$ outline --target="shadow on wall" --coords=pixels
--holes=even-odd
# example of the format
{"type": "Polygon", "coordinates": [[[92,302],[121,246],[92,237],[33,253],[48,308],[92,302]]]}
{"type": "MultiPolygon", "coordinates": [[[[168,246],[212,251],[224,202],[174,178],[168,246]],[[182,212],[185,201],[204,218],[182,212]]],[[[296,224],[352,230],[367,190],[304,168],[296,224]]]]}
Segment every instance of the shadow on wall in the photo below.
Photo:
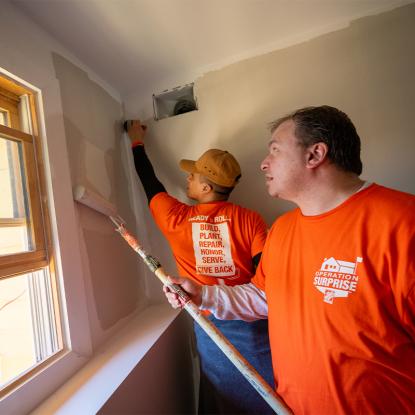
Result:
{"type": "Polygon", "coordinates": [[[137,272],[137,255],[131,250],[120,236],[114,231],[114,227],[107,217],[83,205],[78,205],[80,224],[83,238],[82,245],[82,253],[84,269],[88,270],[97,316],[102,329],[107,329],[114,325],[122,318],[127,316],[136,310],[144,294],[144,288],[137,272]]]}
{"type": "Polygon", "coordinates": [[[191,318],[185,313],[181,313],[124,381],[98,413],[100,415],[126,415],[137,414],[149,415],[163,414],[180,415],[196,413],[195,394],[195,383],[192,377],[196,362],[195,357],[195,347],[191,318]]]}

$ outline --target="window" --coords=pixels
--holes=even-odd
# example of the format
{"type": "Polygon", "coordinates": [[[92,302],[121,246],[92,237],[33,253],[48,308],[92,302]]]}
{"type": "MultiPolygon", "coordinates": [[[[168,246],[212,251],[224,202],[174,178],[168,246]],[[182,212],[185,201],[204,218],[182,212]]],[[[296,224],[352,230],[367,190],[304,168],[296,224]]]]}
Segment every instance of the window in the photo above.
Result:
{"type": "Polygon", "coordinates": [[[63,348],[62,332],[59,313],[58,294],[54,268],[54,263],[42,166],[42,157],[37,129],[37,119],[34,96],[31,91],[4,77],[0,77],[0,398],[17,385],[44,365],[48,358],[54,355],[63,348]]]}

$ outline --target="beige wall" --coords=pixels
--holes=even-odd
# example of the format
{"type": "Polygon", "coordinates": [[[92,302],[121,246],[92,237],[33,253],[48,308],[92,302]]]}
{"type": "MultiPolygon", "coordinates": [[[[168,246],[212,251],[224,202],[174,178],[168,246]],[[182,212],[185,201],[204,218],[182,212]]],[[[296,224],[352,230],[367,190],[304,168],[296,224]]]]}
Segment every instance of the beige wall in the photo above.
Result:
{"type": "MultiPolygon", "coordinates": [[[[265,155],[268,138],[267,123],[292,110],[303,106],[328,104],[338,107],[347,113],[354,122],[362,139],[363,178],[415,194],[415,165],[413,158],[415,147],[411,122],[415,105],[414,69],[415,65],[415,5],[412,4],[389,12],[357,20],[348,28],[322,36],[310,41],[237,63],[206,75],[196,81],[195,86],[200,111],[157,121],[149,121],[148,152],[161,179],[172,193],[181,198],[185,175],[176,167],[180,158],[196,158],[207,148],[215,146],[230,150],[240,161],[243,173],[241,182],[233,196],[233,200],[262,213],[269,224],[279,215],[292,206],[288,203],[270,199],[267,195],[259,165],[265,155]]],[[[135,104],[127,101],[125,110],[129,116],[134,116],[135,104]]]]}

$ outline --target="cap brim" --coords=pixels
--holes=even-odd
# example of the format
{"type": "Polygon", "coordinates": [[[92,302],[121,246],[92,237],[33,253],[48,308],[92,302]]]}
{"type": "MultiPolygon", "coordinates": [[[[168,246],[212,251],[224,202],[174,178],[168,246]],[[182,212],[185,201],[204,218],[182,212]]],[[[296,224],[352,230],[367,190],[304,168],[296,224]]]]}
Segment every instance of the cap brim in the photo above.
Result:
{"type": "Polygon", "coordinates": [[[183,170],[189,173],[194,173],[196,172],[195,161],[184,159],[182,159],[179,163],[179,167],[183,170]]]}

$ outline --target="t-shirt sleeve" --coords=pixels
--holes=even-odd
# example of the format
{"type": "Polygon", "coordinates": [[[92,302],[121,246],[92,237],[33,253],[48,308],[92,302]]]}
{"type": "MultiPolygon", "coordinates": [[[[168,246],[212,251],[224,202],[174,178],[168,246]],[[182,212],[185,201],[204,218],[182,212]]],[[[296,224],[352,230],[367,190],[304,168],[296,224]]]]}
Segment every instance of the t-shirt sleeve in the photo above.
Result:
{"type": "Polygon", "coordinates": [[[184,213],[184,211],[187,206],[165,192],[162,192],[155,195],[151,200],[149,205],[151,213],[154,219],[161,231],[165,234],[173,230],[177,223],[180,219],[184,213]]]}
{"type": "Polygon", "coordinates": [[[396,228],[396,232],[392,232],[388,235],[390,248],[390,253],[388,253],[391,285],[395,296],[397,310],[401,317],[403,325],[405,329],[415,341],[415,244],[415,216],[413,213],[415,198],[413,198],[412,203],[407,210],[403,212],[396,228]]]}
{"type": "Polygon", "coordinates": [[[266,240],[267,234],[267,226],[266,224],[260,215],[255,213],[254,224],[254,233],[252,242],[251,247],[251,255],[253,259],[257,254],[262,252],[266,240]]]}
{"type": "Polygon", "coordinates": [[[269,232],[268,232],[266,240],[263,249],[261,259],[259,263],[254,276],[251,281],[256,287],[263,291],[265,291],[266,268],[266,264],[273,261],[273,259],[270,253],[271,251],[269,247],[270,245],[270,239],[272,234],[273,226],[269,232]]]}
{"type": "Polygon", "coordinates": [[[413,339],[415,342],[415,285],[414,285],[408,295],[406,303],[406,307],[403,318],[404,320],[404,324],[405,324],[413,339]]]}
{"type": "Polygon", "coordinates": [[[261,259],[257,268],[254,276],[251,280],[251,283],[255,285],[258,288],[263,291],[265,291],[265,276],[263,268],[264,251],[261,258],[261,259]]]}
{"type": "Polygon", "coordinates": [[[403,281],[402,286],[402,303],[398,302],[398,310],[401,305],[403,323],[406,329],[410,334],[413,340],[415,341],[415,254],[415,237],[413,229],[415,229],[415,221],[412,221],[411,225],[407,227],[406,234],[402,239],[405,240],[409,240],[409,242],[402,244],[399,249],[401,256],[398,261],[398,268],[397,275],[401,275],[400,281],[403,281]]]}

